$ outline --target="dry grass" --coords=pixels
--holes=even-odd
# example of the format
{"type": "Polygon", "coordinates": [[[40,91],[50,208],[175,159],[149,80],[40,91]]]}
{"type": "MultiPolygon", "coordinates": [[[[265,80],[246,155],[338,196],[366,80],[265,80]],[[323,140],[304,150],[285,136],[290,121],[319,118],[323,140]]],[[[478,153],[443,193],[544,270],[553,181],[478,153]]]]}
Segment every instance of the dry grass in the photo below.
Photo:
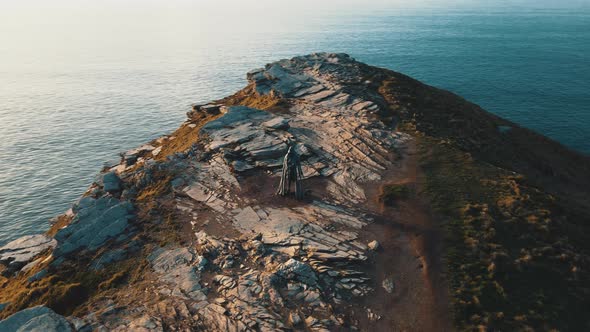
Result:
{"type": "MultiPolygon", "coordinates": [[[[457,326],[463,330],[483,328],[489,330],[557,329],[562,330],[583,330],[587,328],[587,320],[583,315],[583,308],[588,306],[588,284],[573,267],[589,260],[568,244],[568,232],[563,227],[568,217],[552,196],[527,185],[523,177],[474,159],[470,155],[447,144],[442,144],[430,138],[422,138],[421,165],[426,174],[426,194],[430,199],[437,214],[446,221],[447,235],[447,263],[450,274],[451,293],[457,326]]],[[[586,272],[583,278],[589,278],[586,272]]]]}
{"type": "Polygon", "coordinates": [[[173,176],[169,174],[160,174],[160,176],[157,175],[155,176],[156,180],[138,193],[136,200],[143,203],[151,201],[164,196],[170,189],[170,181],[172,180],[173,176]]]}
{"type": "Polygon", "coordinates": [[[52,224],[50,228],[47,232],[47,235],[52,237],[56,235],[59,230],[68,225],[69,225],[72,220],[72,217],[64,214],[57,217],[56,221],[52,224]]]}
{"type": "Polygon", "coordinates": [[[199,131],[206,123],[215,119],[221,116],[221,114],[217,114],[213,115],[202,112],[199,112],[191,118],[187,124],[182,126],[169,136],[175,138],[166,140],[161,145],[162,149],[158,155],[154,159],[158,161],[164,161],[167,157],[176,153],[183,153],[190,149],[195,144],[199,142],[199,131]],[[189,127],[189,123],[197,126],[193,128],[189,127]]]}
{"type": "Polygon", "coordinates": [[[128,271],[122,270],[124,271],[119,271],[112,275],[112,277],[105,281],[99,284],[98,289],[101,290],[105,290],[113,288],[124,283],[128,276],[128,271]]]}
{"type": "Polygon", "coordinates": [[[86,289],[79,283],[66,283],[56,276],[52,276],[32,284],[31,286],[20,284],[20,288],[14,287],[14,295],[10,300],[10,304],[0,315],[4,317],[11,313],[16,312],[29,307],[43,304],[62,314],[69,314],[75,306],[81,303],[86,299],[87,295],[86,289]]]}
{"type": "Polygon", "coordinates": [[[98,296],[102,293],[125,284],[130,280],[140,280],[146,268],[146,264],[142,259],[140,255],[107,267],[105,270],[96,271],[85,269],[83,261],[72,264],[64,264],[57,270],[53,270],[46,277],[34,282],[28,282],[28,278],[46,266],[38,266],[34,271],[4,280],[0,290],[0,303],[10,303],[0,314],[0,318],[4,318],[18,311],[37,305],[46,305],[61,315],[69,315],[75,312],[81,313],[88,309],[82,306],[91,297],[98,296]]]}
{"type": "Polygon", "coordinates": [[[590,306],[590,218],[589,207],[590,159],[571,152],[557,143],[501,119],[450,93],[432,88],[397,73],[390,72],[382,78],[376,92],[385,100],[388,110],[382,115],[384,119],[395,119],[399,129],[411,134],[420,141],[421,167],[426,175],[425,194],[439,218],[446,223],[446,259],[456,327],[461,330],[552,330],[573,331],[590,330],[590,320],[583,311],[590,306]],[[514,126],[508,135],[499,132],[498,125],[514,126]]]}
{"type": "Polygon", "coordinates": [[[274,112],[285,112],[288,108],[288,102],[272,92],[267,95],[261,95],[256,92],[253,85],[250,85],[235,94],[217,102],[229,106],[244,106],[274,112]]]}

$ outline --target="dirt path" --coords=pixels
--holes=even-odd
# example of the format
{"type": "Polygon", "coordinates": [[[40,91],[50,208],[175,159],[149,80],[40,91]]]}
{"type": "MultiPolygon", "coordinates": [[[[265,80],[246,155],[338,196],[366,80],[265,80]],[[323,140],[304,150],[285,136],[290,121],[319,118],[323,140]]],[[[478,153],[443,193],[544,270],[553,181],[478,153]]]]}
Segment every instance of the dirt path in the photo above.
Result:
{"type": "Polygon", "coordinates": [[[375,308],[375,313],[382,317],[376,322],[368,321],[366,312],[356,313],[361,330],[384,331],[452,331],[449,310],[447,285],[443,275],[442,252],[442,232],[430,212],[427,204],[420,198],[419,193],[421,189],[423,176],[419,169],[415,146],[411,143],[403,158],[399,162],[398,166],[385,172],[383,177],[387,182],[366,186],[366,192],[370,210],[375,214],[375,222],[367,227],[361,235],[365,242],[378,240],[382,249],[374,256],[369,272],[376,282],[374,295],[364,298],[364,303],[355,306],[357,311],[362,307],[375,308]],[[386,207],[378,200],[384,185],[403,184],[410,188],[413,193],[409,199],[400,202],[394,207],[386,207]],[[393,292],[389,294],[381,284],[387,279],[393,280],[393,292]]]}
{"type": "MultiPolygon", "coordinates": [[[[442,251],[442,233],[433,217],[429,212],[429,207],[420,197],[423,176],[419,168],[415,147],[411,141],[407,150],[403,153],[403,157],[395,162],[393,167],[384,172],[382,181],[367,184],[364,189],[367,197],[367,205],[359,207],[367,212],[375,220],[359,233],[359,242],[368,243],[376,239],[382,247],[375,253],[369,253],[370,260],[361,268],[372,280],[375,291],[367,296],[354,299],[354,303],[340,303],[335,310],[350,318],[349,324],[357,327],[362,331],[452,331],[448,303],[447,285],[443,276],[442,251]],[[399,202],[393,207],[384,206],[379,200],[384,185],[402,184],[411,189],[412,195],[407,199],[399,202]],[[384,280],[392,280],[393,290],[390,294],[382,287],[384,280]],[[381,318],[371,318],[367,308],[381,318]]],[[[277,179],[262,171],[239,177],[242,196],[251,202],[264,202],[265,206],[271,206],[295,208],[329,196],[326,190],[327,180],[323,178],[313,178],[305,181],[305,187],[311,194],[306,200],[302,201],[275,196],[277,179]]],[[[229,220],[216,221],[215,211],[200,211],[196,227],[216,236],[239,236],[233,229],[229,220]],[[205,224],[200,223],[205,219],[210,221],[205,224]]]]}

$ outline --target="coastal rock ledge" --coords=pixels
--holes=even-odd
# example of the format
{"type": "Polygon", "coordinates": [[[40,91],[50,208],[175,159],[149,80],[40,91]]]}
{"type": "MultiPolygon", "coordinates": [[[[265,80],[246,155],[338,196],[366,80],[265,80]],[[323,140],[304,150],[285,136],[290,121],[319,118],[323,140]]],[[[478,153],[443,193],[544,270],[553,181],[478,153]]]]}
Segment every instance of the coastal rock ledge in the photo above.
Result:
{"type": "Polygon", "coordinates": [[[107,167],[70,211],[55,218],[47,234],[23,237],[0,248],[0,331],[376,331],[527,330],[531,329],[588,330],[590,322],[583,311],[589,304],[590,160],[542,136],[493,115],[451,93],[428,86],[399,73],[366,65],[345,54],[318,53],[275,62],[247,74],[248,86],[227,98],[193,106],[186,121],[174,132],[122,154],[120,163],[107,167]],[[302,196],[276,196],[288,149],[300,164],[302,196]]]}

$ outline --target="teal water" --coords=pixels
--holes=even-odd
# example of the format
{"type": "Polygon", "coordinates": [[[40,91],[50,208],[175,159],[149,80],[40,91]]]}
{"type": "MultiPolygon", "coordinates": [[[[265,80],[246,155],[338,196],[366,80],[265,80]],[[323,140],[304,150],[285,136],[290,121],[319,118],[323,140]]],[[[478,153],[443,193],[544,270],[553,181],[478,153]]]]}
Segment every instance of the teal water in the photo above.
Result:
{"type": "Polygon", "coordinates": [[[408,11],[386,11],[337,15],[329,14],[284,21],[268,19],[221,20],[171,8],[147,13],[139,19],[130,19],[125,11],[111,13],[83,12],[58,19],[43,11],[23,25],[22,20],[0,20],[0,179],[0,244],[27,233],[42,232],[48,228],[48,219],[66,210],[91,182],[105,161],[116,159],[117,154],[173,130],[184,118],[190,104],[220,98],[244,86],[246,72],[275,60],[318,51],[345,52],[364,62],[402,72],[432,85],[453,91],[492,112],[553,138],[578,151],[590,154],[590,8],[580,6],[575,8],[536,9],[527,7],[480,9],[467,8],[408,11]]]}

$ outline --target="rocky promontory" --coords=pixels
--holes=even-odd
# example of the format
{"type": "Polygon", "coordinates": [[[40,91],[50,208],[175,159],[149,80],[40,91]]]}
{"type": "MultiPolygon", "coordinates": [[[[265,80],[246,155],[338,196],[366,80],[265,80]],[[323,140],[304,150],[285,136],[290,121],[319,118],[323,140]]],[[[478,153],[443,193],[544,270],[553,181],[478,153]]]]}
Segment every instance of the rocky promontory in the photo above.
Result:
{"type": "Polygon", "coordinates": [[[345,54],[318,53],[275,62],[247,74],[248,85],[230,97],[194,106],[178,130],[121,155],[120,163],[103,169],[98,179],[68,212],[55,218],[47,234],[26,236],[0,249],[0,331],[370,331],[535,330],[581,331],[590,329],[585,312],[590,306],[590,159],[555,142],[487,112],[452,93],[431,87],[398,73],[362,64],[345,54]],[[296,177],[302,195],[276,193],[282,178],[296,177]],[[291,162],[294,173],[282,170],[291,162]],[[290,148],[294,159],[284,160],[290,148]]]}

